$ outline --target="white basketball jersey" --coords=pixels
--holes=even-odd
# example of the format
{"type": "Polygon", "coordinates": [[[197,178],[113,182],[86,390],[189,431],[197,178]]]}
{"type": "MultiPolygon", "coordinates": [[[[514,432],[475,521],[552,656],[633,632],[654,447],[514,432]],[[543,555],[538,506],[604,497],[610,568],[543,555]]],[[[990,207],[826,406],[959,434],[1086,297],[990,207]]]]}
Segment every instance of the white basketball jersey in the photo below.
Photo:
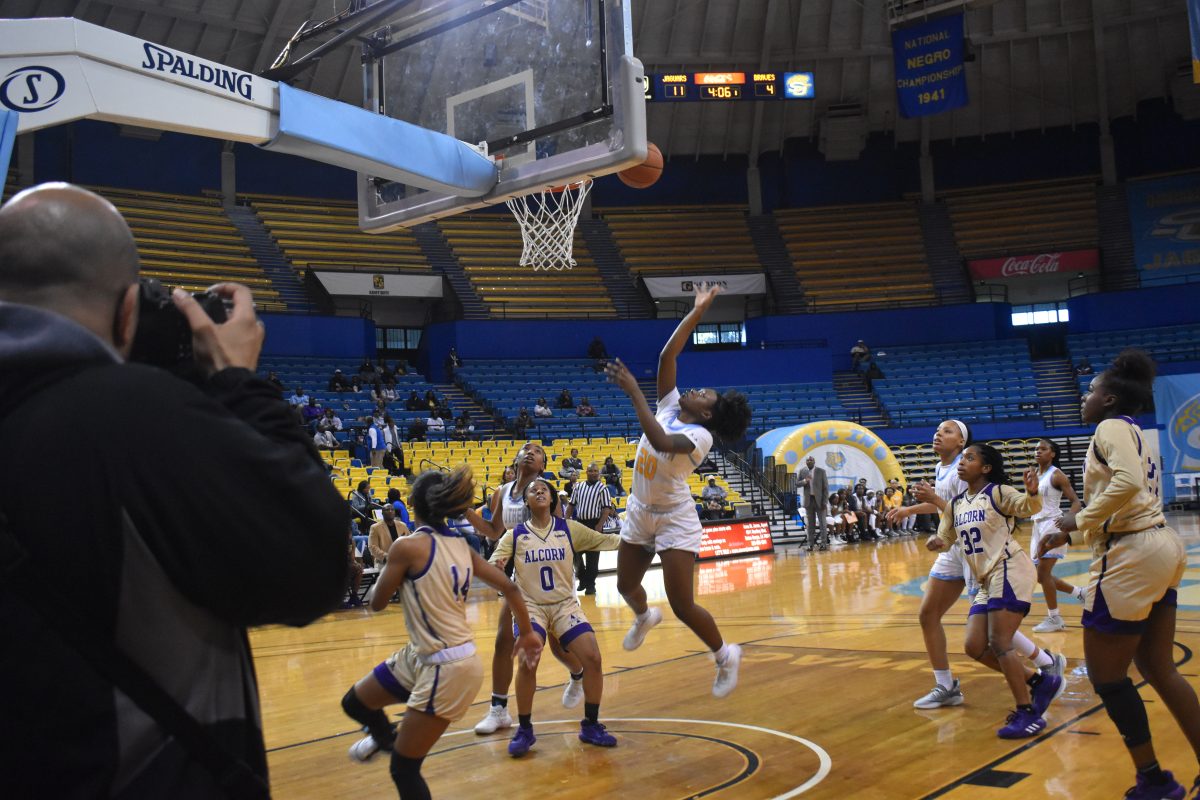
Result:
{"type": "Polygon", "coordinates": [[[959,478],[957,470],[961,457],[961,453],[948,465],[937,464],[935,475],[935,492],[939,497],[948,502],[967,490],[966,484],[959,478]]]}
{"type": "Polygon", "coordinates": [[[664,507],[681,505],[693,501],[687,478],[704,459],[712,447],[712,434],[701,425],[678,422],[680,393],[676,388],[659,400],[655,417],[668,435],[682,434],[693,442],[694,448],[690,453],[662,453],[653,448],[645,434],[641,437],[636,454],[631,494],[644,504],[664,507]]]}
{"type": "Polygon", "coordinates": [[[401,605],[409,638],[420,655],[429,655],[473,640],[472,630],[466,619],[466,604],[472,578],[473,552],[464,538],[445,529],[438,531],[426,526],[420,526],[413,536],[426,536],[430,539],[431,555],[428,563],[419,575],[406,577],[400,587],[401,605]]]}
{"type": "Polygon", "coordinates": [[[497,491],[501,493],[502,500],[501,511],[501,520],[506,530],[512,530],[519,524],[524,522],[530,518],[530,512],[525,502],[524,493],[520,493],[516,498],[512,497],[512,490],[516,482],[514,481],[502,485],[497,491]]]}
{"type": "Polygon", "coordinates": [[[1039,494],[1042,499],[1042,509],[1032,518],[1036,520],[1056,519],[1062,516],[1061,505],[1062,492],[1052,484],[1054,475],[1060,471],[1056,466],[1052,465],[1039,477],[1039,494]]]}

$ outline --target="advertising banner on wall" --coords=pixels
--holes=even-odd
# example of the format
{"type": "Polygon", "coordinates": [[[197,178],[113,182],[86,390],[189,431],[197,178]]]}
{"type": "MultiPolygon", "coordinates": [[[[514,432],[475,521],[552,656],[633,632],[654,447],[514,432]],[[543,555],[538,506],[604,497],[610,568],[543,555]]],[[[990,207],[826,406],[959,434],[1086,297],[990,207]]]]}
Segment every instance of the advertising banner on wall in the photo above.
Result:
{"type": "Polygon", "coordinates": [[[1096,271],[1099,266],[1099,251],[1095,249],[1044,253],[1000,258],[972,260],[967,263],[972,279],[1027,278],[1056,273],[1067,274],[1096,271]]]}
{"type": "Polygon", "coordinates": [[[761,295],[766,293],[766,278],[761,272],[752,274],[684,276],[644,278],[648,290],[654,298],[669,298],[688,297],[694,294],[696,285],[706,282],[718,283],[727,295],[761,295]]]}
{"type": "Polygon", "coordinates": [[[968,105],[968,94],[964,64],[964,16],[960,13],[894,31],[892,35],[895,67],[895,79],[899,109],[902,116],[910,118],[937,114],[968,105]]]}
{"type": "Polygon", "coordinates": [[[1126,187],[1136,262],[1143,282],[1162,283],[1182,282],[1190,276],[1200,275],[1200,173],[1144,181],[1131,181],[1126,187]]]}
{"type": "Polygon", "coordinates": [[[362,272],[317,272],[316,275],[331,296],[356,296],[410,298],[439,298],[443,296],[442,277],[436,275],[375,274],[362,272]]]}
{"type": "Polygon", "coordinates": [[[1163,474],[1162,488],[1164,499],[1169,501],[1177,497],[1177,487],[1187,487],[1190,499],[1196,499],[1192,494],[1196,479],[1200,477],[1200,374],[1189,374],[1161,376],[1155,380],[1154,391],[1157,423],[1163,427],[1160,443],[1163,474]]]}

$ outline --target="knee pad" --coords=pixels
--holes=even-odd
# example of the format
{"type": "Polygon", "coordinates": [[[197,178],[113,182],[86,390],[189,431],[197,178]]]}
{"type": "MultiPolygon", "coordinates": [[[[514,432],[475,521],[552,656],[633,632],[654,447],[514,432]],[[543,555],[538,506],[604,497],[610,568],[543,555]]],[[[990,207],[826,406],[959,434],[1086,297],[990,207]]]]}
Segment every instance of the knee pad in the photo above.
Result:
{"type": "Polygon", "coordinates": [[[357,696],[354,686],[351,687],[343,697],[341,703],[344,713],[352,719],[364,725],[365,725],[373,712],[365,706],[357,696]]]}
{"type": "Polygon", "coordinates": [[[399,793],[401,800],[430,800],[431,796],[428,787],[420,773],[420,769],[424,758],[417,759],[407,758],[393,751],[391,756],[390,773],[399,793]]]}
{"type": "Polygon", "coordinates": [[[1122,737],[1127,748],[1137,747],[1150,741],[1151,737],[1147,715],[1141,697],[1131,679],[1127,677],[1120,681],[1103,684],[1096,684],[1094,688],[1101,699],[1109,716],[1113,721],[1122,737]]]}

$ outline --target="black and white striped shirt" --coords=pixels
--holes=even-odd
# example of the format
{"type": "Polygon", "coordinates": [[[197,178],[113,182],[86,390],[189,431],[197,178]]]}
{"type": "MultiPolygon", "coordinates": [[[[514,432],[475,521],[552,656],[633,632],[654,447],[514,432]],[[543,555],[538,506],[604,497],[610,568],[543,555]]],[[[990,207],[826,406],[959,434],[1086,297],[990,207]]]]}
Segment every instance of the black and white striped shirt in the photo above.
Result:
{"type": "Polygon", "coordinates": [[[579,481],[575,483],[570,500],[573,507],[576,519],[582,521],[594,521],[599,519],[605,507],[611,507],[612,503],[608,488],[603,480],[598,480],[590,485],[585,481],[579,481]]]}

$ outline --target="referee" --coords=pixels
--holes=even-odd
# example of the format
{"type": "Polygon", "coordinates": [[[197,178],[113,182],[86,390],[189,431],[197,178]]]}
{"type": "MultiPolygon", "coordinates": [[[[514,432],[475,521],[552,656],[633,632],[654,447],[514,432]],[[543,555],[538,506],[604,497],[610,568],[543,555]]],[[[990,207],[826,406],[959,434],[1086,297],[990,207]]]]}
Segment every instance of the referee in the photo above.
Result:
{"type": "MultiPolygon", "coordinates": [[[[568,519],[574,518],[579,522],[597,531],[601,531],[612,513],[612,502],[607,485],[601,480],[598,466],[594,461],[587,465],[586,481],[575,483],[565,514],[568,519]]],[[[595,583],[598,572],[599,551],[589,551],[582,554],[583,562],[583,570],[579,569],[580,554],[576,556],[576,569],[580,574],[579,587],[587,595],[596,595],[595,583]]]]}

